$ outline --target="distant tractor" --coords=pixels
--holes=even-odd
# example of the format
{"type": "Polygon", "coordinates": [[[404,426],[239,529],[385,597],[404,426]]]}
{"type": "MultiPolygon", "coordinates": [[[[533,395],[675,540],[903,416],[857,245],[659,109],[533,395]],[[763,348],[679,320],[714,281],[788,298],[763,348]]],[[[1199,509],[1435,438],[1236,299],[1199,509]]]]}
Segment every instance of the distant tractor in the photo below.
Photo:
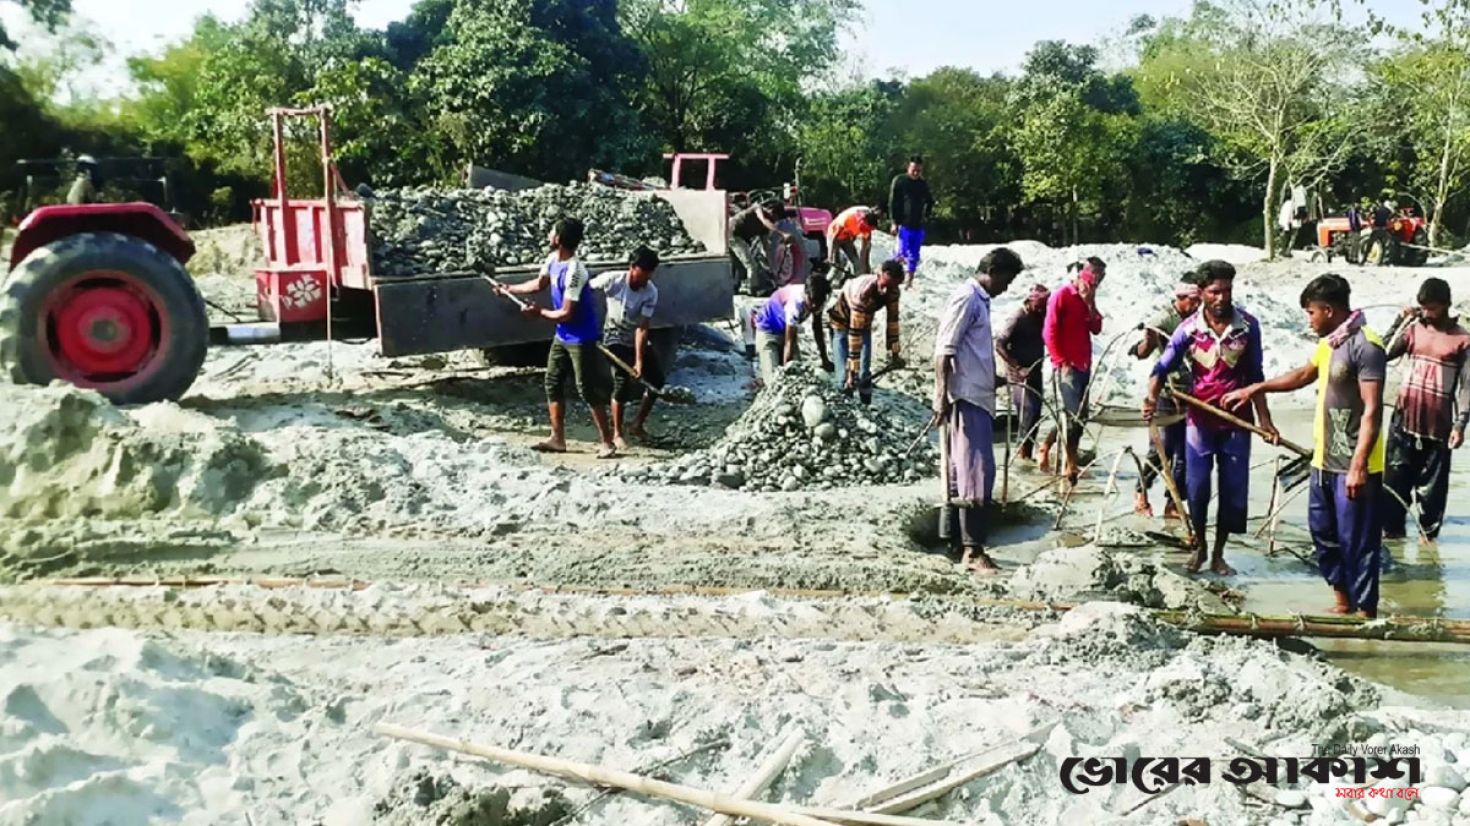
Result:
{"type": "Polygon", "coordinates": [[[1340,257],[1350,263],[1371,266],[1424,266],[1432,250],[1429,246],[1428,224],[1421,212],[1403,206],[1390,218],[1386,228],[1374,228],[1365,224],[1355,235],[1347,216],[1325,218],[1317,223],[1317,245],[1331,257],[1340,257]]]}
{"type": "MultiPolygon", "coordinates": [[[[368,202],[355,198],[331,161],[330,107],[270,110],[275,142],[274,196],[252,202],[254,227],[261,241],[266,265],[254,273],[260,321],[210,327],[202,297],[185,267],[196,247],[177,220],[150,203],[121,203],[39,207],[20,223],[0,293],[0,379],[43,385],[57,379],[100,392],[116,403],[143,403],[180,397],[197,378],[209,346],[376,337],[381,355],[396,356],[519,345],[549,340],[552,328],[522,317],[513,305],[493,293],[480,272],[424,272],[401,278],[374,273],[368,202]],[[302,199],[288,197],[282,121],[293,116],[318,119],[324,190],[320,198],[302,199]]],[[[654,345],[670,364],[683,326],[727,318],[733,314],[732,278],[725,245],[726,195],[720,191],[675,190],[633,195],[666,200],[707,253],[668,257],[659,268],[660,303],[653,319],[654,345]]],[[[535,266],[514,266],[492,273],[511,284],[536,276],[535,266]]],[[[626,266],[620,261],[588,261],[593,268],[626,266]]]]}

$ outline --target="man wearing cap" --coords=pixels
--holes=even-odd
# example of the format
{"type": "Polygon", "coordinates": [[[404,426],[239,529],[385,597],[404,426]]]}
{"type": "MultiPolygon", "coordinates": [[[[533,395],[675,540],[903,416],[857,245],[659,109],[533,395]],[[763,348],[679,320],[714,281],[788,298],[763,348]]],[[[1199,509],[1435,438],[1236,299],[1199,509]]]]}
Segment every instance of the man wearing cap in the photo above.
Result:
{"type": "MultiPolygon", "coordinates": [[[[1185,451],[1186,425],[1177,403],[1172,396],[1161,396],[1156,415],[1172,418],[1178,417],[1178,421],[1160,428],[1166,457],[1160,457],[1154,440],[1150,439],[1143,472],[1136,489],[1135,512],[1153,516],[1148,491],[1162,468],[1168,467],[1176,490],[1182,492],[1186,487],[1185,451]]],[[[1180,324],[1198,311],[1201,301],[1201,292],[1195,271],[1185,273],[1176,286],[1173,300],[1145,324],[1143,337],[1132,351],[1137,359],[1146,359],[1163,350],[1180,324]]],[[[1182,364],[1165,379],[1172,388],[1188,393],[1192,392],[1192,378],[1188,365],[1182,364]]],[[[1166,519],[1180,517],[1172,497],[1167,497],[1164,513],[1166,519]]]]}
{"type": "Polygon", "coordinates": [[[1042,333],[1050,291],[1044,284],[1034,284],[1022,304],[996,336],[996,352],[1006,365],[1007,381],[1011,389],[1012,405],[1019,418],[1019,458],[1029,462],[1038,436],[1044,397],[1043,378],[1046,353],[1042,333]]]}

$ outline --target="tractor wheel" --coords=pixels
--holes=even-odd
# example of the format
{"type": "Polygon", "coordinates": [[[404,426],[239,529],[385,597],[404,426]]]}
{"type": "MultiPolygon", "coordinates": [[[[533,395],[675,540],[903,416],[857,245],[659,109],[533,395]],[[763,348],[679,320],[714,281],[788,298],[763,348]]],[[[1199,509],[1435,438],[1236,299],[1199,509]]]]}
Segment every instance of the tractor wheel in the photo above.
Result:
{"type": "Polygon", "coordinates": [[[1422,227],[1415,230],[1411,243],[1415,246],[1404,251],[1404,262],[1407,266],[1420,267],[1426,265],[1431,252],[1427,249],[1429,242],[1427,230],[1422,227]]]}
{"type": "Polygon", "coordinates": [[[204,360],[209,336],[204,303],[192,279],[176,259],[143,240],[117,233],[84,233],[70,236],[33,251],[13,270],[0,293],[0,367],[13,382],[43,384],[58,379],[98,391],[116,404],[131,404],[178,398],[194,383],[204,360]]]}
{"type": "Polygon", "coordinates": [[[1386,232],[1377,232],[1371,237],[1365,252],[1363,263],[1368,266],[1391,266],[1395,264],[1398,250],[1398,246],[1395,240],[1386,232]]]}

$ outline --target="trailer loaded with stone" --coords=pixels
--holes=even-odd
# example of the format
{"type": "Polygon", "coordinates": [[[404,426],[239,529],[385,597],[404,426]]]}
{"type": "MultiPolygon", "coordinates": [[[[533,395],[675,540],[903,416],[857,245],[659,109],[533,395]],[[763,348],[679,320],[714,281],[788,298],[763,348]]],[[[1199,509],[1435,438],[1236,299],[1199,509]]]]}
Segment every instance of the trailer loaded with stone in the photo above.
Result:
{"type": "Polygon", "coordinates": [[[726,195],[718,190],[621,191],[595,184],[549,185],[518,191],[413,189],[349,192],[331,159],[329,108],[270,111],[275,141],[274,196],[251,204],[266,264],[255,272],[258,321],[209,327],[202,298],[184,266],[195,251],[192,240],[170,216],[151,204],[100,204],[39,208],[21,223],[0,297],[0,369],[11,381],[43,384],[58,379],[97,390],[119,404],[181,397],[198,375],[207,347],[332,339],[375,338],[383,356],[405,356],[466,349],[491,350],[549,342],[552,326],[522,317],[513,304],[493,294],[485,275],[511,284],[535,277],[547,253],[548,230],[562,217],[580,217],[588,229],[580,256],[593,272],[624,267],[632,248],[646,244],[660,253],[659,302],[652,343],[670,361],[682,327],[733,316],[733,277],[726,247],[726,195]],[[288,197],[283,122],[292,117],[316,118],[323,165],[323,198],[288,197]]]}

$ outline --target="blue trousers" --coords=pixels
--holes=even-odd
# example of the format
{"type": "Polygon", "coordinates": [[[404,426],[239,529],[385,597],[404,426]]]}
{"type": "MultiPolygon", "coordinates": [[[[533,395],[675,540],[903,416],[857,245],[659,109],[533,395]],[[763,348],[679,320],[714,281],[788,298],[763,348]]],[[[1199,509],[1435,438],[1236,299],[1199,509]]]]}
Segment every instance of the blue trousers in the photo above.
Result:
{"type": "Polygon", "coordinates": [[[895,258],[904,262],[908,274],[913,275],[919,266],[921,249],[925,236],[925,229],[900,226],[898,230],[898,249],[895,254],[895,258]]]}
{"type": "Polygon", "coordinates": [[[1216,518],[1217,534],[1243,534],[1247,529],[1251,435],[1248,431],[1236,429],[1225,430],[1201,429],[1191,424],[1186,427],[1185,442],[1186,486],[1185,490],[1193,531],[1200,542],[1204,542],[1213,477],[1218,472],[1220,490],[1216,518]]]}
{"type": "MultiPolygon", "coordinates": [[[[871,384],[872,334],[871,328],[863,333],[860,360],[860,372],[857,383],[861,398],[865,401],[871,399],[872,392],[871,384]]],[[[831,330],[832,349],[837,368],[834,372],[834,379],[839,389],[844,385],[847,363],[849,357],[848,334],[846,330],[831,330]]]]}
{"type": "Polygon", "coordinates": [[[1383,478],[1381,474],[1369,474],[1367,487],[1356,500],[1347,498],[1346,474],[1323,472],[1314,468],[1312,472],[1309,508],[1309,526],[1322,576],[1331,587],[1346,593],[1351,610],[1365,610],[1376,614],[1379,600],[1380,560],[1382,545],[1380,510],[1383,478]]]}

